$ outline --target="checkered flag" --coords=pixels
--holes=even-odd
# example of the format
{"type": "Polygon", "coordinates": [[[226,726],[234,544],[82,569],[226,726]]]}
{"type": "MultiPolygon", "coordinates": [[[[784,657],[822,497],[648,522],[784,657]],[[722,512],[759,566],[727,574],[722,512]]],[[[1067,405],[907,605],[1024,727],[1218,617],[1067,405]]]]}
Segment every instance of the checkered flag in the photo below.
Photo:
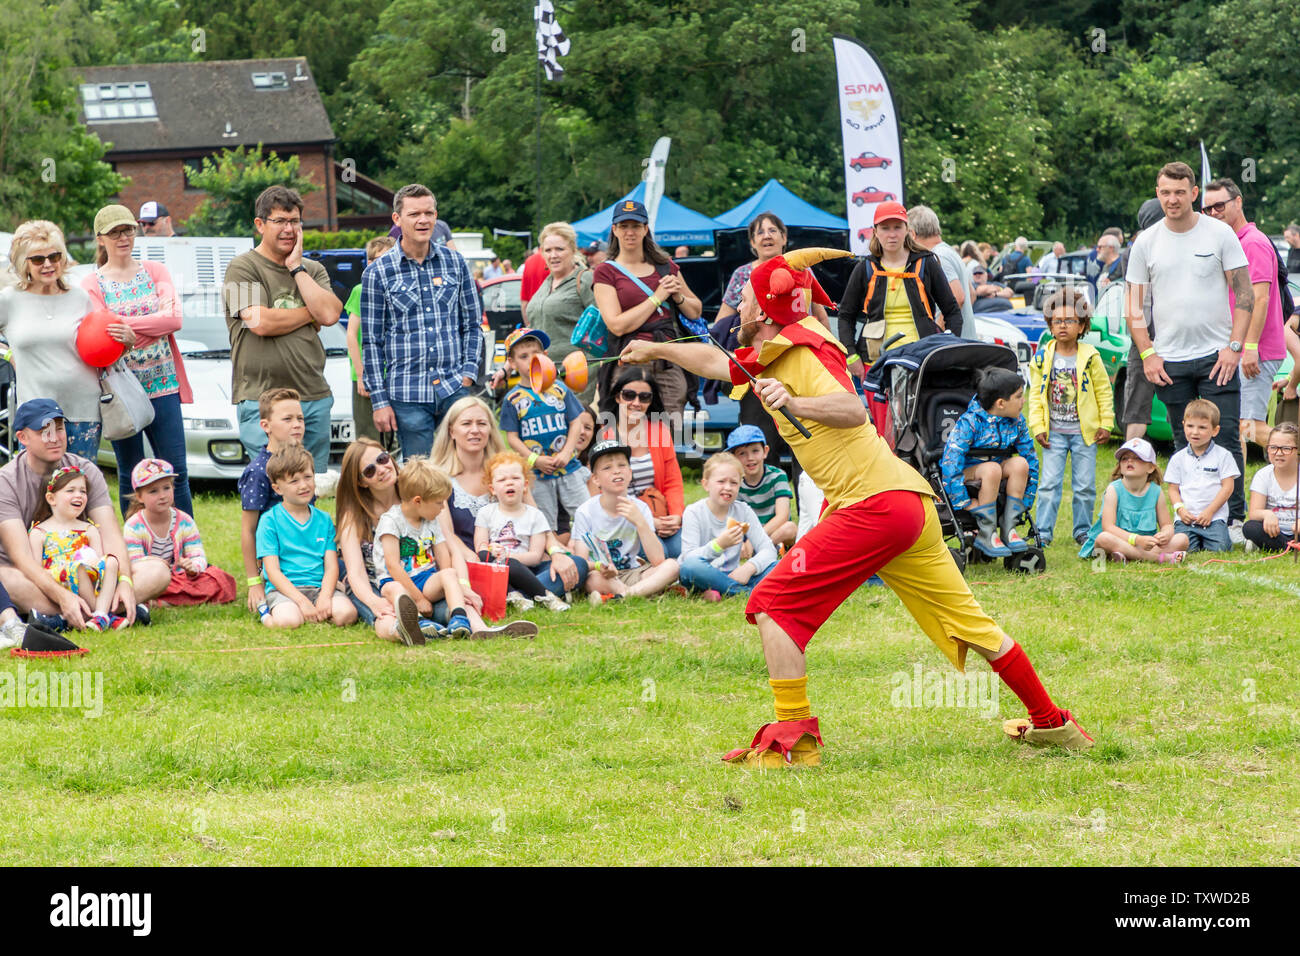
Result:
{"type": "Polygon", "coordinates": [[[564,72],[558,61],[560,57],[569,54],[570,43],[557,21],[554,7],[551,0],[538,0],[534,10],[535,14],[538,60],[545,69],[548,81],[561,78],[564,72]]]}

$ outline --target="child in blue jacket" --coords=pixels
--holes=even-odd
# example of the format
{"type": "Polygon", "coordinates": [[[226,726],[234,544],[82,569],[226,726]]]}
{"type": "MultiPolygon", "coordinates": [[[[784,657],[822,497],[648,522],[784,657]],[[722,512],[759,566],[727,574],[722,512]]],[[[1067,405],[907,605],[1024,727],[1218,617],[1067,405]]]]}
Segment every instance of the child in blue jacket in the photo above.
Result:
{"type": "Polygon", "coordinates": [[[1022,412],[1025,401],[1023,381],[1017,373],[1002,368],[986,368],[979,373],[976,394],[950,434],[941,463],[944,487],[954,508],[967,508],[975,518],[979,529],[974,546],[989,557],[1003,557],[1026,550],[1028,546],[1015,529],[1017,517],[1032,506],[1038,482],[1038,463],[1032,438],[1022,412]],[[1006,500],[999,527],[996,505],[1001,481],[1006,480],[1006,500]],[[1012,454],[971,456],[971,449],[1004,449],[1015,448],[1012,454]],[[968,491],[967,484],[979,486],[974,500],[968,491]]]}

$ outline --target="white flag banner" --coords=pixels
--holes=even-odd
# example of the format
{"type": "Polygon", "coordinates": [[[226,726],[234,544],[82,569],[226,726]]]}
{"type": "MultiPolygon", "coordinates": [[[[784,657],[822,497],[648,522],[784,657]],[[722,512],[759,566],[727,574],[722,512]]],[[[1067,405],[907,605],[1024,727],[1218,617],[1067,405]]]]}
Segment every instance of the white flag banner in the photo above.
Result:
{"type": "Polygon", "coordinates": [[[847,216],[850,226],[850,249],[857,255],[867,255],[875,207],[885,201],[904,202],[904,172],[900,132],[897,113],[889,84],[876,59],[864,45],[854,38],[837,34],[833,39],[837,70],[839,111],[841,119],[847,216]]]}
{"type": "Polygon", "coordinates": [[[1209,157],[1203,140],[1200,141],[1201,164],[1201,193],[1202,209],[1204,206],[1204,195],[1209,183],[1212,179],[1209,157]]]}
{"type": "Polygon", "coordinates": [[[554,7],[551,0],[538,0],[534,10],[536,26],[537,51],[539,61],[545,70],[548,80],[560,79],[564,72],[559,62],[559,58],[568,54],[570,47],[570,41],[565,35],[557,21],[554,7]]]}

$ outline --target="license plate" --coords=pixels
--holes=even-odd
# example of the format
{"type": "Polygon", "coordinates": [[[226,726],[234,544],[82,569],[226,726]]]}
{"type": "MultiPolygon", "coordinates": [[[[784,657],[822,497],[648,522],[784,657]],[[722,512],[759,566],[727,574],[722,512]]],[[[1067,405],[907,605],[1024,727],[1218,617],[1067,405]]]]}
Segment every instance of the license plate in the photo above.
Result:
{"type": "Polygon", "coordinates": [[[352,420],[331,421],[331,441],[350,443],[354,440],[354,424],[352,420]]]}
{"type": "Polygon", "coordinates": [[[715,450],[722,447],[723,439],[722,433],[718,432],[705,432],[696,436],[696,444],[700,449],[707,450],[715,450]]]}

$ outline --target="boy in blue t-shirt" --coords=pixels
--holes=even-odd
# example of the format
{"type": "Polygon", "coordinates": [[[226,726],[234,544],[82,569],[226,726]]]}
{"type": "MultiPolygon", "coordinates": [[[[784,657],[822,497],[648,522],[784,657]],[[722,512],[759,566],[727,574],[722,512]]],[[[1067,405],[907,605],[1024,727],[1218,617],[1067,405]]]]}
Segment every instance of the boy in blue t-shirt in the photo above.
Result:
{"type": "Polygon", "coordinates": [[[525,458],[534,475],[533,497],[552,530],[556,528],[559,503],[571,515],[590,498],[584,475],[579,473],[581,465],[575,458],[581,427],[582,406],[574,394],[558,380],[541,395],[529,386],[528,370],[533,355],[544,354],[550,343],[545,332],[523,327],[509,334],[505,342],[508,363],[519,372],[521,382],[507,393],[501,405],[500,426],[513,450],[525,458]]]}
{"type": "Polygon", "coordinates": [[[286,446],[272,454],[266,466],[266,474],[275,492],[283,500],[268,509],[259,519],[256,535],[257,557],[262,561],[267,593],[266,603],[270,613],[262,619],[266,626],[293,629],[306,621],[331,622],[339,626],[354,623],[357,613],[351,602],[337,587],[339,576],[334,524],[329,515],[311,505],[315,489],[314,461],[310,453],[299,444],[286,446]]]}

